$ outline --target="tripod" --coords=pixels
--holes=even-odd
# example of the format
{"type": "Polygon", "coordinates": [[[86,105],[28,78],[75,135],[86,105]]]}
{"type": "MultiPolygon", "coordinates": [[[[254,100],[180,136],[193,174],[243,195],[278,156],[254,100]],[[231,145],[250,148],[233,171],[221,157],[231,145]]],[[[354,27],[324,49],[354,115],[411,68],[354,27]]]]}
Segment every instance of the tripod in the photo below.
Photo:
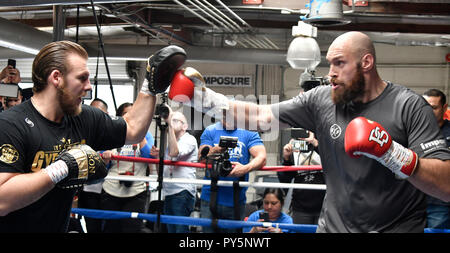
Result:
{"type": "Polygon", "coordinates": [[[165,149],[166,135],[166,131],[168,126],[167,122],[161,120],[167,118],[169,114],[169,109],[166,103],[167,95],[165,92],[162,97],[162,101],[156,108],[155,115],[154,119],[156,120],[157,126],[160,130],[159,156],[158,173],[157,181],[159,186],[157,187],[158,193],[157,217],[154,229],[155,232],[161,232],[161,226],[160,217],[163,209],[162,198],[163,179],[164,165],[165,149]]]}

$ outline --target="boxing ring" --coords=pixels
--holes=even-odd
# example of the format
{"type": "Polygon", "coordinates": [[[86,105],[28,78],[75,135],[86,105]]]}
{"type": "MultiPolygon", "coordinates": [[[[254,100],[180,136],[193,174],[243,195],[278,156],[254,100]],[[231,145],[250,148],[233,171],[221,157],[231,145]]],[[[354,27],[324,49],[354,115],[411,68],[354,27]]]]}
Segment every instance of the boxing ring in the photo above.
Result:
{"type": "MultiPolygon", "coordinates": [[[[180,216],[164,215],[160,215],[144,213],[115,211],[102,210],[79,208],[72,208],[72,213],[78,215],[90,218],[105,219],[125,219],[130,218],[147,220],[154,223],[159,218],[161,223],[168,224],[199,226],[213,226],[213,220],[208,218],[199,218],[180,216]]],[[[215,223],[219,228],[234,229],[257,226],[272,227],[289,230],[290,232],[303,233],[315,233],[318,225],[300,224],[290,224],[267,222],[255,222],[219,219],[215,223]]],[[[325,190],[327,186],[318,184],[275,183],[267,182],[249,182],[239,181],[239,187],[245,187],[264,188],[268,187],[273,188],[289,188],[296,189],[325,190]]],[[[263,171],[286,171],[309,170],[321,170],[321,166],[314,165],[310,166],[266,166],[260,169],[263,171]]],[[[104,180],[136,181],[155,182],[158,180],[156,176],[121,176],[107,176],[104,180]]],[[[212,180],[173,178],[163,178],[164,183],[189,183],[197,185],[209,185],[212,180]]],[[[118,156],[112,156],[111,159],[122,161],[139,162],[156,164],[160,163],[158,159],[118,156]]],[[[196,163],[164,160],[164,165],[185,166],[200,168],[205,168],[205,164],[201,163],[196,163]]],[[[424,233],[450,233],[450,229],[437,229],[425,228],[424,233]]],[[[233,186],[233,181],[220,181],[216,182],[218,186],[233,186]]]]}

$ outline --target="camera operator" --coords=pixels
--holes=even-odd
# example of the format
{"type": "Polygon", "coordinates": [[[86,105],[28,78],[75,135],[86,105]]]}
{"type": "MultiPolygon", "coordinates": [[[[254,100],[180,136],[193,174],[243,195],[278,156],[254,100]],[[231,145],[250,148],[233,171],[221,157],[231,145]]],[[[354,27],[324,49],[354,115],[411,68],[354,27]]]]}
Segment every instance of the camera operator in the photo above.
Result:
{"type": "Polygon", "coordinates": [[[7,65],[0,73],[0,77],[1,83],[10,84],[12,83],[17,84],[21,82],[20,72],[19,70],[14,67],[16,66],[7,65]]]}
{"type": "MultiPolygon", "coordinates": [[[[218,180],[237,181],[248,181],[248,173],[253,170],[256,170],[264,166],[266,162],[266,150],[262,141],[258,133],[238,128],[230,128],[223,120],[207,127],[201,136],[201,141],[199,151],[199,160],[202,160],[202,150],[207,147],[209,151],[206,156],[225,152],[225,148],[218,146],[221,136],[238,137],[238,141],[236,147],[228,151],[229,159],[234,167],[227,177],[220,176],[218,180]],[[250,162],[251,156],[253,158],[250,162]]],[[[216,218],[210,210],[210,205],[212,189],[210,185],[206,185],[202,187],[201,200],[201,218],[231,219],[242,220],[244,215],[246,199],[246,192],[247,188],[218,186],[216,203],[212,203],[216,208],[216,218]]],[[[236,229],[220,229],[208,226],[204,226],[202,231],[207,233],[216,232],[220,232],[224,233],[233,232],[241,232],[236,229]]],[[[211,179],[207,171],[204,179],[211,179]]]]}
{"type": "MultiPolygon", "coordinates": [[[[314,190],[294,189],[292,193],[292,198],[289,213],[293,219],[295,224],[317,224],[325,194],[325,192],[321,190],[314,190]]],[[[299,138],[296,140],[293,139],[283,147],[282,161],[282,165],[290,166],[295,165],[316,165],[321,164],[320,158],[318,154],[315,150],[317,150],[318,142],[313,133],[309,131],[309,136],[306,138],[299,138]],[[299,140],[308,143],[309,147],[309,150],[300,150],[293,145],[294,142],[299,140]]],[[[310,171],[307,170],[303,171],[276,172],[281,183],[290,183],[294,178],[294,183],[313,184],[324,184],[323,171],[310,171]]]]}
{"type": "MultiPolygon", "coordinates": [[[[8,65],[0,72],[0,76],[1,84],[13,84],[17,85],[21,82],[20,71],[17,69],[12,65],[8,65]]],[[[9,108],[22,102],[22,93],[19,87],[18,95],[17,97],[13,97],[1,96],[1,93],[0,96],[0,112],[9,108]]]]}

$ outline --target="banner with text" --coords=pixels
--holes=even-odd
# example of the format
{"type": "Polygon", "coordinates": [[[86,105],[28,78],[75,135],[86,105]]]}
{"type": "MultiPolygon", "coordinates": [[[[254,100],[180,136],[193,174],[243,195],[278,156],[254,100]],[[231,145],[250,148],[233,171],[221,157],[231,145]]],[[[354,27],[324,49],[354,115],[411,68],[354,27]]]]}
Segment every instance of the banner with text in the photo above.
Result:
{"type": "Polygon", "coordinates": [[[252,76],[250,75],[205,75],[204,77],[206,84],[206,86],[213,87],[251,87],[252,85],[252,76]]]}

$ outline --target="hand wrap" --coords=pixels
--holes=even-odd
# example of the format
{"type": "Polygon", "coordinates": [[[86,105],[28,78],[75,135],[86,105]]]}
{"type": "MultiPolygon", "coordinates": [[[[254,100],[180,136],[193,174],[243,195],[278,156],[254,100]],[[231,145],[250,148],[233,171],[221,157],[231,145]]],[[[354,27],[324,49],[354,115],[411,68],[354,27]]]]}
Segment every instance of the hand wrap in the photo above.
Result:
{"type": "Polygon", "coordinates": [[[60,188],[74,188],[81,187],[86,183],[92,183],[106,177],[107,173],[106,165],[98,153],[87,145],[82,144],[71,147],[61,152],[55,160],[55,162],[48,166],[46,169],[53,182],[60,188]]]}

